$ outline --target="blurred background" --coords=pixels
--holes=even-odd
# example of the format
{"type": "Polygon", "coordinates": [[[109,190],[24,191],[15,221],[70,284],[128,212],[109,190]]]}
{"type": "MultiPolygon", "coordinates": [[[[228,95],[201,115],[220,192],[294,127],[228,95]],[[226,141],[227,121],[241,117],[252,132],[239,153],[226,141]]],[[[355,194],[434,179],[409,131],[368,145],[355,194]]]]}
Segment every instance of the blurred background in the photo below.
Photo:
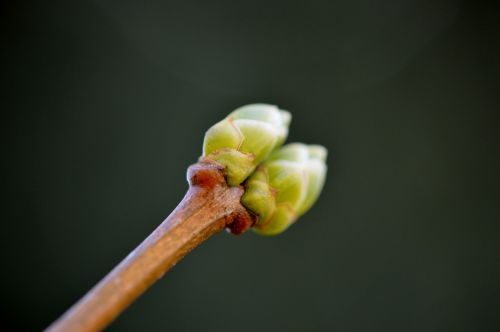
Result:
{"type": "Polygon", "coordinates": [[[294,113],[289,140],[324,144],[329,150],[329,173],[325,189],[316,206],[288,231],[275,238],[260,237],[250,232],[238,237],[223,233],[213,237],[181,262],[110,326],[109,331],[494,331],[500,330],[499,254],[500,184],[500,53],[499,6],[493,2],[392,0],[370,1],[92,1],[4,2],[1,6],[1,56],[2,225],[1,304],[0,329],[7,331],[35,331],[45,328],[96,283],[164,219],[182,198],[187,188],[185,170],[200,154],[204,131],[236,107],[253,102],[273,103],[294,113]]]}

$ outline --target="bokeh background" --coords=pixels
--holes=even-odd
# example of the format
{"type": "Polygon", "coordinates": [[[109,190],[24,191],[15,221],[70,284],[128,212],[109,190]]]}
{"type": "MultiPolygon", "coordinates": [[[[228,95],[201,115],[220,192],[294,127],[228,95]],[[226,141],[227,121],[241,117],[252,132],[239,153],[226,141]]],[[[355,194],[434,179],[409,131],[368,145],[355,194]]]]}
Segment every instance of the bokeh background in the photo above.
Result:
{"type": "Polygon", "coordinates": [[[374,1],[77,1],[3,2],[1,6],[2,209],[1,327],[5,331],[35,331],[45,328],[101,278],[167,216],[186,192],[185,169],[199,157],[204,131],[238,105],[255,102],[273,103],[293,112],[290,140],[324,144],[329,150],[329,175],[323,194],[315,207],[287,232],[275,238],[260,237],[250,232],[238,238],[222,232],[189,255],[110,326],[109,331],[498,331],[500,327],[499,257],[500,183],[500,53],[499,6],[492,1],[381,0],[374,1]]]}

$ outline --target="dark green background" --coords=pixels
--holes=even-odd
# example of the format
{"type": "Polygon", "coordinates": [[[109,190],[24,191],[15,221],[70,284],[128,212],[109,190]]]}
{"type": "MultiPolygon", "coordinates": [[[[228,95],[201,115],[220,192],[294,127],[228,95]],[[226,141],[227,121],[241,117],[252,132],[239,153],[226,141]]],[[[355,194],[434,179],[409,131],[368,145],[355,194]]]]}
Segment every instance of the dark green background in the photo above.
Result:
{"type": "Polygon", "coordinates": [[[272,102],[293,112],[290,140],[324,144],[329,149],[327,186],[315,207],[285,234],[270,239],[250,233],[237,237],[220,233],[187,257],[111,325],[109,331],[494,331],[499,329],[499,279],[500,160],[499,151],[500,68],[499,7],[491,2],[389,0],[375,1],[232,1],[52,1],[3,3],[1,18],[2,201],[1,326],[7,330],[40,330],[54,320],[138,244],[173,209],[186,191],[185,169],[199,157],[204,131],[234,108],[252,102],[272,102]]]}

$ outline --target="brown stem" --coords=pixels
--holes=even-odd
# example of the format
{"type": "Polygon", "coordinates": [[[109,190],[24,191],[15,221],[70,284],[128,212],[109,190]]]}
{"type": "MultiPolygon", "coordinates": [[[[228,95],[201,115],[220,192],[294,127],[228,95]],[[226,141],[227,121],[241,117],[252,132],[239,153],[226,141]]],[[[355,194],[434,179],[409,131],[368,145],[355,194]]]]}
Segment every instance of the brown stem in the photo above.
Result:
{"type": "Polygon", "coordinates": [[[244,190],[240,187],[228,187],[223,174],[223,168],[216,164],[203,161],[188,168],[189,190],[177,208],[133,251],[101,281],[46,330],[51,332],[60,331],[100,331],[111,322],[137,298],[191,250],[214,234],[227,227],[234,233],[238,234],[247,230],[253,224],[253,218],[239,202],[244,190]]]}

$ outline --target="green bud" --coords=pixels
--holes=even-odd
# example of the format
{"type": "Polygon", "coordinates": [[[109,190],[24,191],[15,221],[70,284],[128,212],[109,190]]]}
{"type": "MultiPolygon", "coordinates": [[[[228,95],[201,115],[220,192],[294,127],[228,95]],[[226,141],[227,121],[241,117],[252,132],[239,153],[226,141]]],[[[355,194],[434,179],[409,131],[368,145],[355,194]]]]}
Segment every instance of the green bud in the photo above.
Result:
{"type": "Polygon", "coordinates": [[[317,199],[324,184],[327,168],[325,163],[327,151],[324,147],[317,145],[306,145],[298,143],[286,145],[272,153],[268,159],[258,167],[245,183],[245,192],[242,198],[242,202],[245,207],[259,216],[254,228],[256,232],[265,235],[274,235],[282,232],[290,226],[298,217],[307,212],[317,199]]]}
{"type": "Polygon", "coordinates": [[[276,106],[264,104],[252,104],[241,107],[230,113],[227,117],[210,128],[205,135],[203,149],[203,157],[217,162],[225,166],[227,180],[229,185],[233,186],[241,183],[254,171],[258,164],[268,157],[270,153],[284,142],[287,136],[291,115],[286,111],[280,110],[276,106]]]}

